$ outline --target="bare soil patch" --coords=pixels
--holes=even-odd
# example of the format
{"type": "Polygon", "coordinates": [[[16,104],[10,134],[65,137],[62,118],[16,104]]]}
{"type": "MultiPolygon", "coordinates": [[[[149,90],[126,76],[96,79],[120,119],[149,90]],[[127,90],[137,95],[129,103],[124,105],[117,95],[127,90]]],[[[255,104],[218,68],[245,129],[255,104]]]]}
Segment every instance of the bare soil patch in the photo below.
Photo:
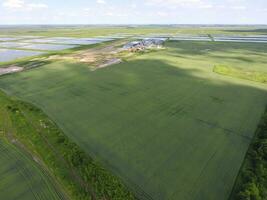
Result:
{"type": "Polygon", "coordinates": [[[111,65],[118,64],[122,62],[122,60],[117,58],[113,58],[109,60],[108,60],[104,63],[97,66],[97,68],[103,68],[107,67],[111,65]]]}
{"type": "Polygon", "coordinates": [[[105,67],[122,62],[122,60],[118,58],[117,54],[124,50],[120,47],[125,44],[125,41],[120,40],[113,43],[107,46],[103,47],[98,47],[86,50],[79,51],[69,55],[57,55],[51,56],[47,59],[50,60],[68,60],[76,62],[86,63],[90,65],[90,68],[92,68],[92,70],[96,70],[96,69],[105,67]]]}
{"type": "Polygon", "coordinates": [[[14,66],[10,66],[5,68],[0,68],[0,75],[9,74],[22,71],[23,69],[23,67],[14,66]]]}

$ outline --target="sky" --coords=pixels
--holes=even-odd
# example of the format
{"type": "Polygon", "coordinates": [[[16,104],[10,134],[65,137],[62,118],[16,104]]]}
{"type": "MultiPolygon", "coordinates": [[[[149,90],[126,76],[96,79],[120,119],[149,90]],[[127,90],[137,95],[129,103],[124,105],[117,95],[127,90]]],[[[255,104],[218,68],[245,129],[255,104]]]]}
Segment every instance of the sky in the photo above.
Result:
{"type": "Polygon", "coordinates": [[[0,0],[0,24],[267,24],[267,0],[0,0]]]}

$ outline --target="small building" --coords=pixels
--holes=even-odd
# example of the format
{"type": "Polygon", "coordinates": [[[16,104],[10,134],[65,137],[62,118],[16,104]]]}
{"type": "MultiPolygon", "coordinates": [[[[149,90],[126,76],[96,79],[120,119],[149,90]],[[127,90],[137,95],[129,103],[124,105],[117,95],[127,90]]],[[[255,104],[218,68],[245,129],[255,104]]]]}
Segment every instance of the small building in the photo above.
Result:
{"type": "Polygon", "coordinates": [[[139,41],[134,41],[129,43],[128,43],[123,46],[123,49],[127,49],[126,50],[137,47],[137,46],[141,45],[141,42],[139,41]]]}
{"type": "Polygon", "coordinates": [[[158,46],[162,46],[166,40],[167,39],[157,38],[146,38],[148,39],[144,39],[143,42],[146,46],[151,46],[149,47],[158,46]]]}
{"type": "Polygon", "coordinates": [[[124,45],[123,49],[132,51],[136,51],[143,50],[149,48],[155,48],[155,47],[159,48],[163,45],[166,40],[167,39],[161,38],[146,38],[141,41],[135,41],[128,43],[124,45]]]}

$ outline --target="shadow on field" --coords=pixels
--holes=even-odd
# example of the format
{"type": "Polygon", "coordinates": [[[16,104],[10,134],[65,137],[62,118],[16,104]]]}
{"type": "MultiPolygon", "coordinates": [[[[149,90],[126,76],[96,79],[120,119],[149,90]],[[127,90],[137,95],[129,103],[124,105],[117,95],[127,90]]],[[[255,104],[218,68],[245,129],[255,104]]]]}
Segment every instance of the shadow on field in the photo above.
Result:
{"type": "MultiPolygon", "coordinates": [[[[226,200],[230,194],[236,177],[267,101],[266,91],[262,85],[220,76],[196,66],[185,68],[180,67],[178,62],[172,65],[165,59],[156,59],[158,54],[151,54],[153,59],[137,59],[91,72],[87,65],[62,62],[57,62],[10,76],[0,78],[0,87],[9,93],[39,106],[53,119],[64,132],[69,137],[79,145],[89,154],[100,161],[122,179],[135,193],[141,199],[209,199],[226,200]]],[[[190,50],[178,50],[185,55],[195,53],[190,50]]],[[[229,51],[236,47],[225,47],[222,51],[229,51]]],[[[194,42],[196,50],[200,48],[199,44],[194,42]]]]}

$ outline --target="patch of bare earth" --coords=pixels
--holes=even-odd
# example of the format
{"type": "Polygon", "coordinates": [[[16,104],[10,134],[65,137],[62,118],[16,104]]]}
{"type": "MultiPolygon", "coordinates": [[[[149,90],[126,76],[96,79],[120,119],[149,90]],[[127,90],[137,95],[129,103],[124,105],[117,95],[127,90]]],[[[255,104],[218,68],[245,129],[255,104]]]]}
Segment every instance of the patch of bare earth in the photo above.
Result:
{"type": "Polygon", "coordinates": [[[122,62],[122,60],[117,58],[113,58],[109,60],[108,60],[102,64],[98,65],[96,69],[100,68],[104,68],[109,66],[112,65],[118,64],[122,62]]]}
{"type": "Polygon", "coordinates": [[[0,75],[9,74],[22,71],[23,69],[23,67],[14,66],[10,66],[5,68],[0,68],[0,75]]]}
{"type": "Polygon", "coordinates": [[[100,68],[102,68],[115,64],[122,62],[122,60],[118,58],[116,58],[117,54],[123,49],[119,48],[124,44],[125,44],[125,41],[117,41],[105,47],[98,47],[80,51],[74,53],[69,55],[57,55],[51,56],[47,59],[50,60],[68,60],[76,62],[86,63],[90,65],[91,70],[96,70],[100,68]]]}

